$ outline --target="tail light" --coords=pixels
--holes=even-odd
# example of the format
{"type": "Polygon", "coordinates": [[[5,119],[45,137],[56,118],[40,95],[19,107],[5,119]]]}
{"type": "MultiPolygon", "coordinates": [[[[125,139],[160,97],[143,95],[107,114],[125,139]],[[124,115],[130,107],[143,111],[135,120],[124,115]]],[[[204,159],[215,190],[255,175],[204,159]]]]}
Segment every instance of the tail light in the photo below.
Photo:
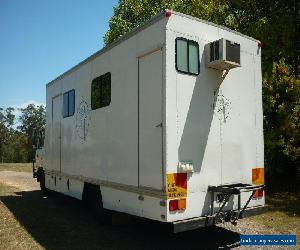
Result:
{"type": "Polygon", "coordinates": [[[182,199],[178,200],[178,210],[185,210],[186,208],[186,199],[182,199]]]}
{"type": "Polygon", "coordinates": [[[264,184],[264,168],[255,168],[253,169],[252,170],[252,183],[256,185],[259,185],[264,184]]]}
{"type": "MultiPolygon", "coordinates": [[[[253,169],[252,170],[252,184],[256,185],[260,185],[264,184],[264,168],[255,168],[253,169]]],[[[263,197],[264,193],[263,189],[258,189],[260,190],[256,190],[253,197],[254,199],[263,197]]]]}
{"type": "Polygon", "coordinates": [[[253,197],[253,199],[255,199],[263,197],[264,193],[264,190],[263,189],[259,189],[255,191],[253,197]]]}
{"type": "Polygon", "coordinates": [[[178,200],[170,200],[169,203],[169,211],[177,211],[178,209],[178,200]]]}
{"type": "Polygon", "coordinates": [[[174,200],[170,200],[169,203],[169,211],[173,212],[174,211],[181,210],[185,210],[186,208],[186,199],[181,199],[177,200],[178,199],[174,200]]]}

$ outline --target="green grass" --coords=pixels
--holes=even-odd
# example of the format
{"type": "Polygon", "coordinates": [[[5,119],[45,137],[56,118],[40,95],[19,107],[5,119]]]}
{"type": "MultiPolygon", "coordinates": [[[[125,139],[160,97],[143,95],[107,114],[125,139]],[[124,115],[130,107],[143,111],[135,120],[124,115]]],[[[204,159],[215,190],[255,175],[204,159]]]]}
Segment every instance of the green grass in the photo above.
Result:
{"type": "Polygon", "coordinates": [[[32,163],[0,163],[0,171],[8,170],[8,171],[25,172],[32,172],[32,163]]]}

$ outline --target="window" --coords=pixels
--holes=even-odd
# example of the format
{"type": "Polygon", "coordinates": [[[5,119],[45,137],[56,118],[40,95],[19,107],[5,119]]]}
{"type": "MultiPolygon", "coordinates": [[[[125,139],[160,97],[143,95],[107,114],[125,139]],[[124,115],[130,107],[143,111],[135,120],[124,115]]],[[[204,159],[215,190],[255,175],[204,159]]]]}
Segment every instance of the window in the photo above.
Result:
{"type": "Polygon", "coordinates": [[[94,110],[102,107],[109,106],[111,101],[111,73],[109,72],[96,78],[92,81],[91,92],[91,106],[92,110],[94,110]]]}
{"type": "Polygon", "coordinates": [[[63,96],[63,118],[73,116],[75,111],[75,91],[74,89],[64,93],[63,96]]]}
{"type": "Polygon", "coordinates": [[[194,75],[198,75],[199,73],[199,47],[197,42],[183,38],[176,38],[175,57],[176,55],[176,68],[178,72],[194,75]]]}

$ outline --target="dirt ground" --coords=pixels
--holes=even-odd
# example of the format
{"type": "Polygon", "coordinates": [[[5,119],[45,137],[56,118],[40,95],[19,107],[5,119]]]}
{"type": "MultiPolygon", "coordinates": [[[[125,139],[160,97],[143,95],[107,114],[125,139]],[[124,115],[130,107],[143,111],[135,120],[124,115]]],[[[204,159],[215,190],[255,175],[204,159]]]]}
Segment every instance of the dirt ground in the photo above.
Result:
{"type": "Polygon", "coordinates": [[[33,179],[33,175],[34,174],[25,172],[5,171],[1,171],[0,174],[0,182],[4,183],[10,186],[16,187],[23,191],[30,191],[39,190],[39,183],[35,180],[37,179],[33,179]]]}
{"type": "Polygon", "coordinates": [[[121,225],[99,224],[83,206],[81,202],[63,195],[55,194],[45,198],[41,193],[38,184],[31,173],[27,173],[8,171],[0,171],[0,183],[11,186],[4,193],[0,193],[0,249],[231,249],[280,249],[276,247],[246,248],[239,245],[240,234],[279,234],[284,232],[264,225],[254,218],[247,218],[239,221],[237,226],[227,223],[216,226],[186,232],[178,234],[172,234],[167,226],[157,222],[133,218],[129,224],[121,225]]]}

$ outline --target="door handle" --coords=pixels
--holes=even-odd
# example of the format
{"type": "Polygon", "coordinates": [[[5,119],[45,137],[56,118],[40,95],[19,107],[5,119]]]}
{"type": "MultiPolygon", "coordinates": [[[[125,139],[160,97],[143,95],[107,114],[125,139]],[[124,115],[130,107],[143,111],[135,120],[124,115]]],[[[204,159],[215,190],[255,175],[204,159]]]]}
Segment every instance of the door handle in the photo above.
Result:
{"type": "Polygon", "coordinates": [[[162,123],[159,123],[159,124],[154,127],[161,128],[162,128],[162,123]]]}

